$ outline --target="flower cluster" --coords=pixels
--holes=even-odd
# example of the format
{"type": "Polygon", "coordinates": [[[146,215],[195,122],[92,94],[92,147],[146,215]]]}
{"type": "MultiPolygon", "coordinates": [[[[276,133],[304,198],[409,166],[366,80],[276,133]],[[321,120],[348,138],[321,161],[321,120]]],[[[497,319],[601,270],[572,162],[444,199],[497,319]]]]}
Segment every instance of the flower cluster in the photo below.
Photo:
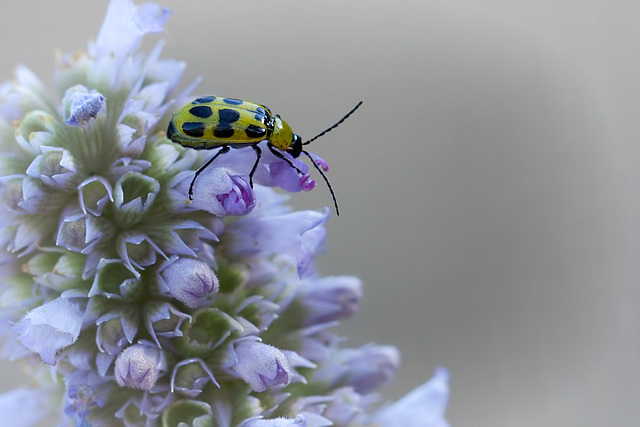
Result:
{"type": "MultiPolygon", "coordinates": [[[[128,0],[112,0],[101,30],[86,52],[61,58],[55,80],[62,101],[54,101],[31,70],[18,68],[13,82],[0,86],[0,271],[0,356],[30,364],[36,386],[18,389],[0,396],[0,412],[17,426],[34,425],[46,417],[66,425],[187,426],[446,426],[447,372],[440,368],[433,379],[398,402],[376,410],[376,389],[391,380],[400,364],[397,350],[390,346],[341,347],[343,340],[329,329],[355,313],[361,296],[361,284],[355,277],[320,277],[314,267],[314,256],[324,240],[328,211],[293,211],[271,186],[290,191],[311,190],[315,182],[266,150],[254,175],[255,189],[249,185],[248,173],[255,158],[252,150],[231,150],[221,166],[208,168],[196,182],[193,203],[186,194],[195,170],[202,164],[205,155],[170,142],[165,134],[171,111],[186,101],[197,83],[177,91],[185,63],[160,58],[162,42],[147,54],[138,50],[143,35],[161,32],[171,12],[152,3],[137,7],[128,0]]],[[[308,171],[304,163],[292,159],[302,172],[308,171]]]]}

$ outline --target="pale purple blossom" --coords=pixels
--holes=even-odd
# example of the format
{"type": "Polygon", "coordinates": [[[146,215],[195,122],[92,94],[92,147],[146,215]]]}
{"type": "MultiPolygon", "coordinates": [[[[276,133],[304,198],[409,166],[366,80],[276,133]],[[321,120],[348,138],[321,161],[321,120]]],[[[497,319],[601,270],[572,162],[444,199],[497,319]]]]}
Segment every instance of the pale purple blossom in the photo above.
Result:
{"type": "Polygon", "coordinates": [[[432,379],[412,391],[398,401],[383,408],[373,417],[374,422],[380,425],[388,427],[448,427],[449,425],[443,416],[447,405],[449,394],[449,375],[445,368],[438,368],[432,379]]]}
{"type": "MultiPolygon", "coordinates": [[[[190,207],[208,212],[219,217],[230,215],[235,216],[243,216],[252,211],[256,203],[256,198],[253,190],[249,184],[248,177],[241,175],[237,172],[226,167],[218,167],[206,170],[199,177],[194,186],[194,192],[197,196],[190,203],[190,207]]],[[[192,174],[188,174],[178,187],[183,200],[188,191],[189,185],[192,179],[192,174]]]]}
{"type": "Polygon", "coordinates": [[[18,335],[17,339],[28,349],[39,354],[45,363],[54,364],[56,360],[56,354],[64,348],[72,344],[77,340],[80,333],[82,322],[82,312],[79,304],[64,298],[58,298],[28,312],[25,317],[13,326],[18,335]]]}
{"type": "Polygon", "coordinates": [[[165,285],[171,295],[189,307],[193,308],[197,307],[200,303],[212,293],[217,292],[219,288],[219,283],[215,274],[207,264],[201,261],[189,258],[178,258],[170,261],[160,269],[160,279],[165,285]]]}
{"type": "Polygon", "coordinates": [[[350,276],[341,276],[339,277],[325,277],[309,282],[301,291],[301,299],[306,308],[306,315],[305,322],[307,325],[318,324],[340,320],[351,317],[357,311],[362,295],[362,283],[358,278],[350,276]]]}
{"type": "Polygon", "coordinates": [[[142,344],[137,344],[126,348],[116,359],[114,372],[117,383],[122,387],[128,387],[143,390],[151,390],[155,385],[158,379],[166,370],[166,363],[162,351],[158,348],[142,344]]]}
{"type": "Polygon", "coordinates": [[[335,390],[332,394],[332,399],[326,407],[324,414],[338,426],[346,426],[357,423],[366,414],[366,398],[351,387],[343,387],[335,390]]]}
{"type": "Polygon", "coordinates": [[[123,58],[135,52],[146,34],[162,32],[165,25],[171,13],[169,9],[152,3],[148,3],[141,6],[136,6],[129,0],[112,0],[110,4],[102,27],[94,43],[90,45],[88,51],[91,56],[98,57],[106,57],[112,55],[116,57],[123,58]]]}
{"type": "Polygon", "coordinates": [[[347,369],[346,383],[353,387],[358,393],[365,394],[369,393],[392,380],[400,365],[400,353],[394,346],[372,345],[366,345],[356,350],[343,350],[344,363],[347,369]]]}
{"type": "Polygon", "coordinates": [[[234,256],[254,256],[258,254],[265,256],[281,254],[291,257],[295,263],[300,274],[304,273],[323,242],[326,232],[323,226],[329,217],[328,208],[324,212],[310,211],[291,212],[278,215],[265,215],[263,211],[255,212],[231,224],[230,231],[229,253],[234,256]]]}
{"type": "Polygon", "coordinates": [[[75,126],[83,128],[86,128],[92,119],[95,119],[98,114],[106,108],[106,100],[104,96],[96,91],[87,92],[85,88],[81,86],[78,90],[69,94],[69,113],[65,123],[70,126],[75,126]]]}
{"type": "Polygon", "coordinates": [[[261,392],[269,388],[279,385],[287,385],[290,381],[290,369],[288,361],[284,353],[280,350],[272,346],[251,340],[247,340],[239,342],[232,346],[231,357],[233,361],[228,368],[232,372],[249,384],[252,389],[257,392],[261,392]]]}

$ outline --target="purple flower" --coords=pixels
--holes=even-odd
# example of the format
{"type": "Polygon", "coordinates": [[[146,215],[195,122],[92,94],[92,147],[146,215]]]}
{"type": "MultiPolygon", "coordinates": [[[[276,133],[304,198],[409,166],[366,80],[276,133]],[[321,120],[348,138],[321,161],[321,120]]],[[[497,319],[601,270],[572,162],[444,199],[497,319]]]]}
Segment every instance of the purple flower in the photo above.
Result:
{"type": "Polygon", "coordinates": [[[366,399],[361,394],[356,392],[350,387],[343,387],[334,391],[332,395],[332,399],[324,411],[324,415],[328,418],[334,421],[336,425],[345,426],[358,423],[363,414],[366,409],[365,403],[366,399]]]}
{"type": "Polygon", "coordinates": [[[85,422],[85,418],[93,408],[101,406],[104,404],[96,396],[93,389],[87,384],[82,384],[77,386],[72,384],[68,386],[66,398],[68,403],[65,406],[65,414],[75,418],[82,426],[85,422]]]}
{"type": "MultiPolygon", "coordinates": [[[[315,181],[311,180],[307,172],[309,167],[300,159],[295,159],[285,152],[285,154],[299,170],[303,172],[302,176],[293,168],[287,163],[274,155],[268,147],[265,140],[258,145],[262,152],[262,157],[254,175],[254,183],[264,186],[273,187],[278,187],[290,192],[307,191],[311,190],[315,185],[315,181]]],[[[253,150],[247,147],[242,149],[235,149],[230,151],[224,155],[224,165],[232,165],[235,173],[243,173],[247,180],[256,158],[253,150]]],[[[215,162],[210,167],[216,166],[215,162]]]]}
{"type": "Polygon", "coordinates": [[[155,385],[160,375],[166,371],[166,363],[161,350],[157,348],[141,344],[137,344],[129,347],[122,352],[116,359],[114,372],[117,383],[122,387],[128,387],[141,390],[151,390],[155,385]]]}
{"type": "Polygon", "coordinates": [[[109,387],[107,381],[99,375],[89,370],[89,366],[82,366],[75,364],[79,369],[69,374],[64,378],[65,392],[63,401],[64,409],[64,414],[74,421],[74,425],[83,426],[88,426],[87,418],[90,418],[92,412],[98,408],[104,407],[106,403],[103,398],[109,387]]]}
{"type": "Polygon", "coordinates": [[[290,257],[295,261],[299,272],[303,274],[323,241],[326,233],[323,224],[327,221],[329,214],[327,209],[325,212],[306,211],[289,213],[278,215],[265,215],[261,212],[252,214],[232,224],[230,228],[231,237],[229,251],[233,256],[242,256],[260,254],[267,256],[275,254],[290,257]]]}
{"type": "Polygon", "coordinates": [[[165,285],[172,296],[192,308],[196,307],[207,297],[212,293],[217,292],[219,288],[219,283],[215,274],[208,265],[195,259],[187,258],[180,258],[168,261],[160,270],[160,279],[165,285]]]}
{"type": "Polygon", "coordinates": [[[98,114],[106,108],[106,100],[103,95],[94,90],[89,92],[85,87],[81,86],[77,88],[72,88],[68,90],[67,96],[69,100],[69,114],[65,124],[72,126],[86,128],[91,119],[95,119],[98,114]]]}
{"type": "Polygon", "coordinates": [[[362,285],[360,279],[350,276],[343,276],[339,277],[325,277],[311,282],[306,286],[301,294],[301,301],[306,307],[306,315],[305,324],[309,325],[325,323],[350,317],[357,311],[360,300],[362,297],[362,285]]]}
{"type": "Polygon", "coordinates": [[[229,366],[229,370],[248,383],[254,391],[260,392],[264,391],[268,388],[279,385],[285,385],[289,383],[290,369],[286,356],[279,350],[275,347],[254,341],[241,341],[233,345],[232,351],[233,355],[233,363],[229,366]]]}
{"type": "Polygon", "coordinates": [[[365,394],[370,392],[376,389],[392,380],[400,364],[400,355],[397,349],[391,346],[385,346],[367,345],[354,351],[349,350],[345,351],[345,363],[348,371],[347,378],[347,383],[352,386],[358,393],[365,394]]]}
{"type": "MultiPolygon", "coordinates": [[[[224,167],[214,168],[210,167],[199,176],[194,185],[194,198],[191,202],[190,207],[208,212],[219,217],[230,215],[239,216],[245,215],[252,211],[256,203],[256,197],[247,179],[231,169],[224,167]]],[[[193,176],[189,173],[178,187],[180,191],[180,199],[184,200],[193,176]]]]}
{"type": "Polygon", "coordinates": [[[383,408],[373,417],[373,421],[378,424],[390,427],[448,427],[449,425],[443,416],[447,405],[449,394],[449,388],[448,384],[449,376],[448,372],[443,368],[438,368],[432,379],[421,386],[415,389],[396,402],[388,406],[383,408]]]}
{"type": "Polygon", "coordinates": [[[45,363],[55,364],[57,352],[74,343],[78,338],[82,324],[83,314],[78,304],[64,298],[58,298],[32,310],[19,322],[12,327],[19,334],[18,339],[27,349],[39,354],[45,363]]]}
{"type": "Polygon", "coordinates": [[[150,2],[138,8],[130,0],[112,0],[110,4],[102,27],[95,42],[89,49],[89,55],[96,57],[106,57],[112,55],[119,58],[123,58],[135,52],[139,46],[144,35],[161,32],[171,13],[168,8],[162,8],[150,2]]]}

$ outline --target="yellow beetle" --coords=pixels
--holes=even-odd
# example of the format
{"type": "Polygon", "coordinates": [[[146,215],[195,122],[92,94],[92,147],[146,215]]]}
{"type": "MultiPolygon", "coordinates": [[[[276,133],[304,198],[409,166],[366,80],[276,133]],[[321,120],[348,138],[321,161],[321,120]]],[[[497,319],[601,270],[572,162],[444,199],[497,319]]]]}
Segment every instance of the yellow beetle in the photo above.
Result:
{"type": "Polygon", "coordinates": [[[339,212],[335,195],[327,178],[313,158],[303,147],[338,126],[360,107],[362,100],[348,113],[334,125],[304,143],[301,137],[293,132],[290,126],[277,115],[273,115],[267,106],[239,99],[210,96],[194,99],[174,113],[167,130],[167,137],[182,146],[195,149],[221,149],[197,170],[189,188],[189,198],[193,200],[193,186],[198,175],[210,165],[218,156],[227,152],[232,148],[252,147],[256,155],[256,160],[249,174],[250,184],[253,188],[253,177],[261,157],[261,150],[258,145],[262,140],[267,140],[267,145],[273,154],[286,162],[301,174],[303,174],[284,153],[289,153],[293,158],[297,158],[303,153],[308,157],[324,179],[330,191],[338,216],[339,212]]]}

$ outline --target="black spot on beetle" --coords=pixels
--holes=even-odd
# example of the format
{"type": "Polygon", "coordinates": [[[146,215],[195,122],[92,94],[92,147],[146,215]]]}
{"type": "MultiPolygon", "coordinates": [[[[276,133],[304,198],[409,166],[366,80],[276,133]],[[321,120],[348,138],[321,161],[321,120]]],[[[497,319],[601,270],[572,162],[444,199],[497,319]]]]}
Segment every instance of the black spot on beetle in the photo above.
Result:
{"type": "Polygon", "coordinates": [[[261,138],[265,136],[266,134],[266,129],[262,127],[254,125],[249,125],[245,130],[246,135],[250,138],[261,138]]]}
{"type": "Polygon", "coordinates": [[[213,113],[211,107],[204,105],[199,105],[201,106],[192,107],[189,111],[191,114],[202,119],[210,117],[213,113]]]}
{"type": "Polygon", "coordinates": [[[185,122],[182,126],[183,133],[188,136],[195,137],[203,137],[205,130],[205,124],[202,122],[185,122]]]}
{"type": "Polygon", "coordinates": [[[217,98],[214,96],[206,96],[208,97],[204,97],[198,98],[193,101],[192,100],[192,104],[197,104],[208,103],[213,101],[217,98]]]}
{"type": "Polygon", "coordinates": [[[224,97],[223,102],[230,105],[241,105],[244,101],[238,99],[230,98],[225,98],[224,97]]]}
{"type": "Polygon", "coordinates": [[[269,116],[266,110],[261,107],[258,107],[254,116],[255,120],[256,120],[265,124],[269,121],[269,116]]]}
{"type": "Polygon", "coordinates": [[[227,138],[231,138],[234,134],[235,132],[233,128],[222,128],[216,127],[213,132],[214,136],[217,138],[222,138],[226,139],[227,138]]]}
{"type": "Polygon", "coordinates": [[[219,125],[228,125],[231,123],[238,121],[240,117],[240,113],[238,111],[230,109],[219,109],[218,111],[219,121],[219,125]]]}
{"type": "Polygon", "coordinates": [[[213,132],[215,137],[220,138],[230,138],[234,135],[234,130],[230,123],[238,121],[240,117],[240,113],[238,111],[230,109],[220,109],[218,111],[219,123],[215,128],[213,132]]]}

